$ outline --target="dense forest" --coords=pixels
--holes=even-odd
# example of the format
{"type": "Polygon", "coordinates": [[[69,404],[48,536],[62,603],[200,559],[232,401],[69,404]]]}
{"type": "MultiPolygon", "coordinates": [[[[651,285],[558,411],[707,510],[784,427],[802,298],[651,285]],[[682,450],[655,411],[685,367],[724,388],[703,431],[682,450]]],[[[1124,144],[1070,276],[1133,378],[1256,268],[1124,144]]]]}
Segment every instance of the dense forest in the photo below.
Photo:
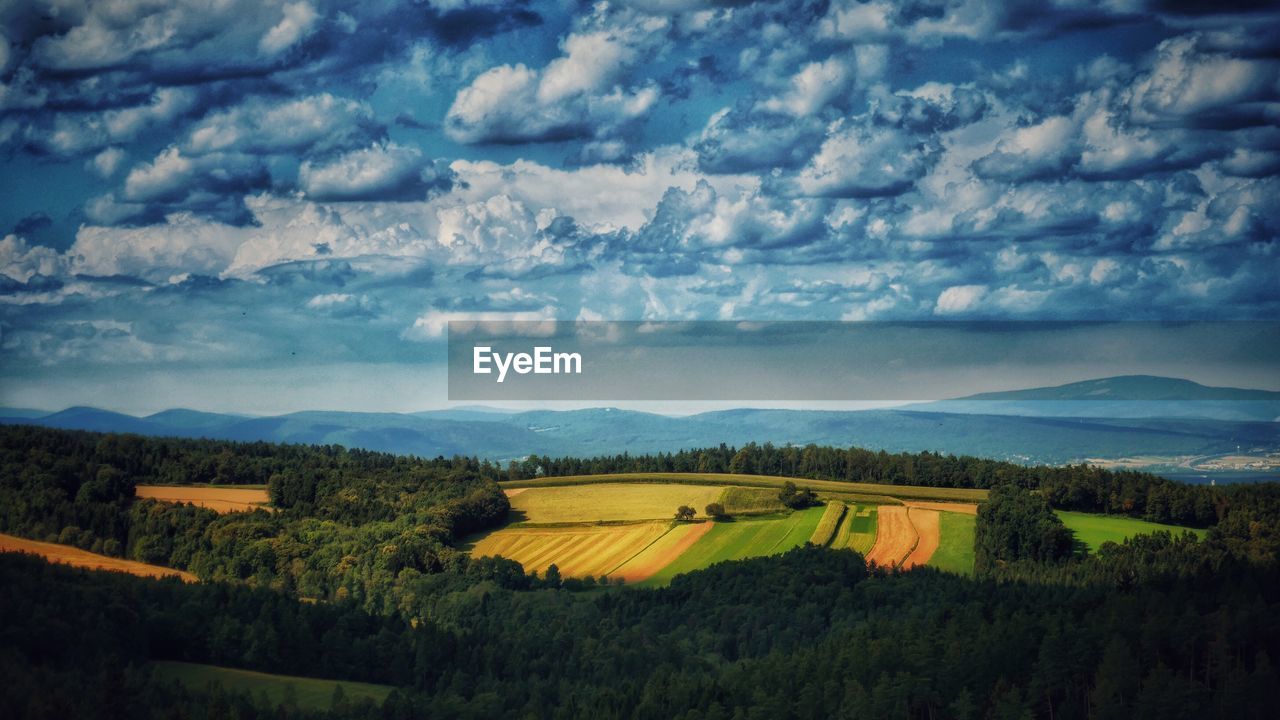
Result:
{"type": "MultiPolygon", "coordinates": [[[[195,584],[75,570],[20,556],[0,556],[0,717],[263,718],[316,716],[216,689],[185,689],[152,677],[149,661],[180,660],[308,676],[387,683],[398,688],[383,705],[340,703],[329,717],[854,718],[1263,718],[1280,702],[1280,485],[1196,490],[1211,509],[1207,539],[1158,533],[1085,554],[1075,550],[1053,512],[1060,486],[1141,488],[1142,513],[1160,479],[1133,473],[1029,468],[974,459],[811,448],[724,448],[648,458],[549,461],[532,458],[535,473],[685,470],[660,463],[714,455],[728,464],[700,469],[744,471],[737,455],[829,458],[829,478],[905,482],[907,466],[918,483],[993,488],[977,519],[976,578],[920,568],[905,573],[871,569],[852,551],[803,547],[780,556],[725,563],[677,577],[667,589],[641,590],[530,576],[510,560],[471,560],[450,546],[462,534],[500,521],[507,509],[494,466],[463,458],[424,460],[345,450],[137,438],[9,427],[0,437],[0,529],[41,539],[62,539],[192,570],[206,582],[195,584]],[[185,461],[198,468],[241,468],[215,477],[265,480],[280,510],[219,516],[197,508],[131,500],[134,483],[179,480],[185,461]]],[[[791,471],[770,461],[752,465],[753,471],[818,476],[817,466],[791,471]]]]}
{"type": "Polygon", "coordinates": [[[314,598],[358,598],[369,606],[393,606],[403,587],[447,567],[467,565],[468,557],[450,547],[455,538],[504,522],[510,505],[491,478],[493,467],[464,458],[427,460],[339,448],[159,439],[18,427],[0,428],[0,531],[191,571],[202,579],[243,581],[255,587],[274,587],[314,598]],[[184,478],[217,479],[228,482],[265,481],[277,510],[223,515],[199,507],[133,499],[136,484],[180,481],[184,478]],[[188,477],[181,470],[188,462],[195,471],[188,477]]]}

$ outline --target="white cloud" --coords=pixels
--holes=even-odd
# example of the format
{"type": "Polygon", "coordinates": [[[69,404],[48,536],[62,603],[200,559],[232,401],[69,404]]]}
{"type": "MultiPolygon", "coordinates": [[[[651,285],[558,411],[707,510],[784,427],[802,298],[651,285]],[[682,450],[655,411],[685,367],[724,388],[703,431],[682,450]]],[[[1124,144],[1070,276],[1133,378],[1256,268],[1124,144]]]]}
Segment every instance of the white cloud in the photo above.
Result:
{"type": "Polygon", "coordinates": [[[37,245],[31,247],[23,238],[10,234],[0,240],[0,275],[20,283],[28,283],[34,276],[57,277],[64,275],[66,270],[65,258],[51,248],[37,245]]]}
{"type": "Polygon", "coordinates": [[[813,62],[806,65],[792,77],[787,91],[782,95],[768,99],[761,104],[762,108],[769,111],[788,114],[798,117],[810,115],[820,110],[834,98],[842,94],[850,79],[852,74],[846,63],[840,58],[832,57],[820,62],[813,62]]]}
{"type": "Polygon", "coordinates": [[[539,71],[523,64],[501,65],[485,71],[458,92],[445,117],[445,131],[456,141],[466,143],[511,143],[608,137],[621,126],[647,114],[659,98],[658,86],[651,82],[629,82],[625,75],[643,54],[647,46],[666,25],[666,20],[641,16],[628,25],[612,25],[568,35],[560,44],[564,54],[539,71]]]}
{"type": "Polygon", "coordinates": [[[223,151],[235,151],[261,153],[286,153],[310,148],[327,149],[349,147],[366,143],[373,112],[365,103],[324,93],[281,101],[261,97],[254,97],[232,108],[211,114],[194,124],[182,148],[194,155],[223,151]]]}
{"type": "Polygon", "coordinates": [[[974,308],[989,291],[986,285],[961,285],[949,287],[940,294],[934,308],[934,314],[942,314],[963,313],[974,308]]]}
{"type": "Polygon", "coordinates": [[[417,148],[401,146],[395,143],[382,143],[346,153],[325,164],[320,164],[304,161],[299,170],[299,186],[313,199],[324,201],[336,201],[368,199],[407,199],[411,195],[419,199],[425,199],[427,188],[446,180],[417,148]]]}
{"type": "Polygon", "coordinates": [[[143,278],[156,282],[167,282],[169,277],[185,272],[212,275],[217,275],[227,267],[245,236],[245,230],[204,220],[187,213],[178,213],[168,217],[165,224],[133,228],[89,226],[82,226],[77,233],[75,242],[67,252],[74,272],[94,276],[127,276],[143,278]]]}
{"type": "Polygon", "coordinates": [[[306,2],[284,4],[282,11],[284,17],[263,36],[259,44],[259,49],[266,55],[275,55],[292,46],[312,32],[320,16],[313,7],[306,2]]]}
{"type": "Polygon", "coordinates": [[[862,124],[845,124],[841,121],[835,124],[819,151],[794,179],[792,186],[797,194],[812,196],[851,197],[869,197],[895,195],[906,191],[919,179],[924,176],[937,158],[938,149],[931,139],[918,137],[892,128],[873,127],[862,124]]]}
{"type": "Polygon", "coordinates": [[[88,164],[103,178],[108,178],[114,174],[125,157],[125,153],[120,147],[108,147],[97,154],[88,164]]]}
{"type": "Polygon", "coordinates": [[[1152,69],[1132,86],[1130,98],[1130,108],[1133,118],[1139,122],[1150,123],[1181,119],[1218,110],[1255,98],[1264,93],[1276,93],[1274,85],[1280,72],[1280,64],[1272,60],[1249,60],[1199,51],[1197,36],[1181,36],[1161,42],[1152,69]]]}

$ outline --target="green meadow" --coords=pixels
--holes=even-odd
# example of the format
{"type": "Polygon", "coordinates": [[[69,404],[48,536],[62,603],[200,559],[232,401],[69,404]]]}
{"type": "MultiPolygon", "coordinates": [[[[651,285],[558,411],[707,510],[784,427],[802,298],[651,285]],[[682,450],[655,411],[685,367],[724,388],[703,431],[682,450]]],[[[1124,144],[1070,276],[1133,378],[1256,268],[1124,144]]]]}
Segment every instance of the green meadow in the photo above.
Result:
{"type": "Polygon", "coordinates": [[[745,519],[718,523],[691,547],[670,564],[640,585],[647,586],[665,585],[677,575],[705,568],[717,562],[778,554],[803,544],[810,540],[826,508],[819,506],[776,517],[745,519]]]}
{"type": "Polygon", "coordinates": [[[299,709],[316,710],[331,709],[336,687],[340,686],[348,703],[356,703],[366,699],[381,705],[393,688],[385,685],[280,675],[194,663],[159,661],[152,664],[157,678],[176,681],[192,690],[200,690],[212,684],[220,685],[224,690],[246,693],[255,698],[266,697],[269,703],[279,706],[293,704],[299,709]]]}
{"type": "Polygon", "coordinates": [[[963,575],[972,575],[974,571],[975,555],[975,534],[976,516],[952,512],[941,512],[940,517],[940,539],[938,548],[927,563],[931,567],[963,575]]]}
{"type": "Polygon", "coordinates": [[[1095,552],[1102,544],[1109,541],[1119,543],[1126,539],[1137,535],[1165,531],[1176,535],[1186,532],[1192,532],[1203,538],[1207,531],[1179,526],[1155,523],[1123,516],[1106,515],[1069,511],[1056,511],[1058,515],[1079,541],[1083,542],[1091,552],[1095,552]]]}

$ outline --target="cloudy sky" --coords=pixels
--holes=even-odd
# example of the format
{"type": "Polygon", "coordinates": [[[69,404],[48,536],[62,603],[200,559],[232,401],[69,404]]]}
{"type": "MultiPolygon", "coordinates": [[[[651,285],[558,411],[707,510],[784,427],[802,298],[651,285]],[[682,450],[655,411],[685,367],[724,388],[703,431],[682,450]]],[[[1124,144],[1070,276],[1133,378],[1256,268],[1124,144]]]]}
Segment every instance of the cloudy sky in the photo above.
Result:
{"type": "Polygon", "coordinates": [[[449,318],[488,317],[643,320],[1274,319],[1280,315],[1280,14],[1268,2],[1171,0],[715,2],[691,0],[331,3],[320,0],[12,0],[0,11],[0,404],[56,409],[78,403],[142,412],[173,406],[268,412],[313,408],[413,410],[444,402],[442,329],[449,318]]]}

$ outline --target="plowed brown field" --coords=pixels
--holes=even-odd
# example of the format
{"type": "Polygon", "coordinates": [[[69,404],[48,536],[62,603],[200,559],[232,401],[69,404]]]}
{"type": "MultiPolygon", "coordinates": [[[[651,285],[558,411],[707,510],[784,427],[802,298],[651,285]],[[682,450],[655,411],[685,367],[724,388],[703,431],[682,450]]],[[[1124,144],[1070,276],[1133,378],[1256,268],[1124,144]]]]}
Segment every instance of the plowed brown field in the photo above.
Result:
{"type": "Polygon", "coordinates": [[[879,507],[878,516],[877,536],[875,543],[866,557],[868,563],[874,563],[882,567],[895,567],[911,553],[918,540],[918,535],[908,515],[906,506],[885,506],[879,507]]]}
{"type": "Polygon", "coordinates": [[[269,497],[266,489],[254,488],[180,486],[160,486],[138,485],[135,491],[136,497],[153,499],[165,502],[188,503],[207,508],[222,514],[233,512],[251,511],[259,508],[268,509],[269,497]]]}
{"type": "Polygon", "coordinates": [[[908,516],[918,536],[918,541],[914,549],[902,564],[902,568],[909,568],[927,563],[939,546],[940,540],[940,511],[913,507],[908,507],[908,516]]]}
{"type": "Polygon", "coordinates": [[[199,578],[189,573],[170,568],[96,554],[70,546],[35,541],[0,533],[0,552],[18,552],[40,556],[51,562],[60,563],[83,568],[121,572],[147,577],[177,576],[188,582],[197,582],[199,578]]]}

